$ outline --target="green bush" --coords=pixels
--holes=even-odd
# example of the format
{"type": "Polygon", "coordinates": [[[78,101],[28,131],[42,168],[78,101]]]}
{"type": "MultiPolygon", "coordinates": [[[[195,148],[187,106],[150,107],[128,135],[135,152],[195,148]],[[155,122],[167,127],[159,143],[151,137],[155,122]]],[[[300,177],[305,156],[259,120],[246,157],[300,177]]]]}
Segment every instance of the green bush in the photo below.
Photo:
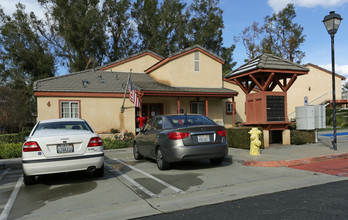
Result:
{"type": "Polygon", "coordinates": [[[0,143],[17,143],[22,142],[22,144],[25,140],[25,137],[30,135],[30,130],[26,130],[18,133],[12,134],[4,134],[0,135],[0,143]]]}
{"type": "Polygon", "coordinates": [[[17,158],[22,156],[22,147],[23,143],[6,143],[0,142],[0,159],[17,158]]]}
{"type": "MultiPolygon", "coordinates": [[[[250,134],[248,133],[251,129],[251,127],[236,127],[238,128],[234,128],[226,129],[228,147],[235,148],[246,149],[250,149],[250,134]]],[[[260,135],[261,144],[260,148],[264,148],[263,138],[263,134],[260,135]]],[[[258,128],[258,129],[262,131],[262,128],[258,128]]]]}
{"type": "Polygon", "coordinates": [[[114,139],[108,138],[103,139],[103,143],[104,149],[115,149],[126,148],[131,147],[135,137],[134,138],[134,134],[130,132],[127,132],[123,134],[122,133],[118,134],[116,134],[114,139]]]}
{"type": "Polygon", "coordinates": [[[294,130],[291,130],[290,132],[291,140],[291,144],[296,145],[298,145],[310,143],[314,143],[315,141],[315,131],[294,130]]]}

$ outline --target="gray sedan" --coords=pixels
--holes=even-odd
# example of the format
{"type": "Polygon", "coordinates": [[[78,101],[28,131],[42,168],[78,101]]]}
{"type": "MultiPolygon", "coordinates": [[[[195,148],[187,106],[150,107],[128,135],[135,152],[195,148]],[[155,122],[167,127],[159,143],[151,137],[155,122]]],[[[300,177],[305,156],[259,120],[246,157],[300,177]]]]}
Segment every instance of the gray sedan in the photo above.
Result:
{"type": "Polygon", "coordinates": [[[180,114],[176,115],[159,115],[151,118],[148,122],[136,137],[134,142],[133,149],[134,158],[138,160],[144,157],[155,159],[158,167],[161,170],[170,169],[170,163],[174,162],[195,160],[202,159],[209,159],[212,164],[217,165],[221,164],[228,153],[228,149],[226,141],[226,134],[225,127],[217,124],[207,117],[200,115],[185,114],[183,115],[180,114]]]}

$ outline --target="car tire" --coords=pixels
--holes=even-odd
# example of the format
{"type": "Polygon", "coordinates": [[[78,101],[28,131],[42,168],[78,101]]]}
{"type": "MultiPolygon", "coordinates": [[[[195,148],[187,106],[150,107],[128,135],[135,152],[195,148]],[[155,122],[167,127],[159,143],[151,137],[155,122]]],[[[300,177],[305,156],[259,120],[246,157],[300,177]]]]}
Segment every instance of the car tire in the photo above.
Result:
{"type": "Polygon", "coordinates": [[[139,153],[139,149],[137,143],[134,143],[133,148],[133,155],[135,160],[139,160],[143,159],[143,156],[139,153]]]}
{"type": "Polygon", "coordinates": [[[163,152],[161,148],[159,146],[156,151],[156,163],[159,170],[166,170],[170,169],[170,164],[167,162],[163,156],[163,152]]]}
{"type": "Polygon", "coordinates": [[[94,176],[97,177],[103,177],[104,175],[104,163],[101,167],[101,168],[95,170],[94,176]]]}
{"type": "Polygon", "coordinates": [[[210,163],[213,165],[220,165],[224,160],[224,158],[212,158],[211,160],[210,158],[210,163]]]}
{"type": "Polygon", "coordinates": [[[35,176],[27,176],[23,171],[23,181],[25,185],[31,185],[35,183],[35,176]]]}

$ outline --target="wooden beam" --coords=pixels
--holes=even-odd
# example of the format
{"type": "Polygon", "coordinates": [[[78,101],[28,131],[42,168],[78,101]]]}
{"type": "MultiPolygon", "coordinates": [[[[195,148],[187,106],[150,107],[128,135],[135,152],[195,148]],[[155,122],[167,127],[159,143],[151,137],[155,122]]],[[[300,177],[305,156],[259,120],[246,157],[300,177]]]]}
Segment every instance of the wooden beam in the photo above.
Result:
{"type": "MultiPolygon", "coordinates": [[[[273,80],[275,74],[273,71],[268,77],[268,78],[266,82],[262,88],[261,87],[262,91],[266,91],[267,88],[268,90],[269,86],[273,80]]],[[[273,89],[275,88],[271,89],[271,92],[273,89]]]]}
{"type": "Polygon", "coordinates": [[[289,82],[286,86],[285,88],[287,92],[289,88],[290,88],[297,78],[297,74],[294,74],[291,78],[289,82]]]}
{"type": "Polygon", "coordinates": [[[206,96],[205,101],[205,116],[209,117],[208,116],[208,99],[206,96]]]}
{"type": "MultiPolygon", "coordinates": [[[[254,82],[254,87],[255,85],[256,84],[263,92],[263,87],[253,75],[250,75],[250,79],[251,77],[253,84],[254,82]]],[[[249,87],[248,91],[250,92],[251,90],[249,87]]]]}
{"type": "Polygon", "coordinates": [[[244,86],[239,80],[240,79],[236,79],[234,80],[245,93],[246,94],[248,94],[247,90],[244,86]]]}

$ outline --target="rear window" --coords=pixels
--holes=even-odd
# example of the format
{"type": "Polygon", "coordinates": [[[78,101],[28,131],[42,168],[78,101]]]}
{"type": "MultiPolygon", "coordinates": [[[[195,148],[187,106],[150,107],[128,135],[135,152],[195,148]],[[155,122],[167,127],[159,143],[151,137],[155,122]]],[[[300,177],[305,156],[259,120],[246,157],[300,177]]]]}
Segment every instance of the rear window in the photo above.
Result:
{"type": "Polygon", "coordinates": [[[168,116],[168,119],[177,127],[182,126],[201,125],[215,125],[215,122],[208,118],[204,116],[198,115],[175,115],[173,116],[168,116]]]}
{"type": "Polygon", "coordinates": [[[88,124],[82,121],[66,121],[62,122],[56,122],[42,123],[38,124],[38,125],[35,131],[52,130],[74,130],[91,131],[92,133],[92,129],[88,126],[88,124]]]}

